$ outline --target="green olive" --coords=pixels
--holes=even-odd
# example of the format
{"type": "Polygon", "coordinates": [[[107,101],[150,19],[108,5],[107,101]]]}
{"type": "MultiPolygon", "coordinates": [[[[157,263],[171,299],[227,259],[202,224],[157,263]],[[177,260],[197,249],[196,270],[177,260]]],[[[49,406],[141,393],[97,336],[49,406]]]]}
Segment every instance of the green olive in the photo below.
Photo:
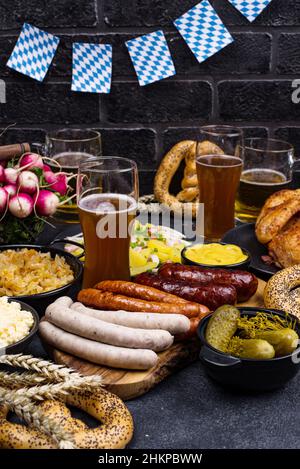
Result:
{"type": "Polygon", "coordinates": [[[211,317],[207,326],[205,338],[210,345],[218,350],[226,353],[230,341],[236,332],[237,328],[238,319],[240,318],[240,314],[238,309],[232,306],[228,305],[224,305],[216,310],[211,317]]]}
{"type": "Polygon", "coordinates": [[[256,335],[257,338],[263,339],[267,341],[274,347],[276,355],[278,357],[291,354],[298,346],[299,336],[293,329],[287,328],[282,330],[274,331],[258,332],[256,335]]]}
{"type": "MultiPolygon", "coordinates": [[[[235,347],[236,351],[232,354],[240,358],[262,360],[271,359],[275,357],[275,352],[274,348],[270,343],[265,340],[259,339],[238,339],[238,347],[235,347]]],[[[231,344],[229,344],[229,352],[231,347],[231,344]]]]}

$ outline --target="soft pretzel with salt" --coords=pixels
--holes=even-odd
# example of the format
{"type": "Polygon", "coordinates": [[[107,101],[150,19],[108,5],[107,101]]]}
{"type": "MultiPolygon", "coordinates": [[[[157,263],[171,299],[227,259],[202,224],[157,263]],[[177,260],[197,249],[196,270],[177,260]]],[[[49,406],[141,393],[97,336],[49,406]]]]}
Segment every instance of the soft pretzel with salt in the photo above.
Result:
{"type": "MultiPolygon", "coordinates": [[[[130,441],[133,434],[133,422],[131,414],[121,399],[105,390],[101,389],[96,391],[88,391],[70,392],[66,398],[66,404],[79,408],[83,410],[96,419],[101,422],[101,426],[94,428],[89,428],[86,424],[79,420],[72,417],[70,411],[63,402],[51,400],[43,401],[38,407],[43,414],[49,417],[58,424],[62,430],[71,434],[76,448],[85,449],[123,449],[130,441]]],[[[57,445],[51,438],[41,431],[19,424],[10,423],[7,419],[8,407],[4,406],[0,406],[0,449],[58,449],[57,445]]]]}

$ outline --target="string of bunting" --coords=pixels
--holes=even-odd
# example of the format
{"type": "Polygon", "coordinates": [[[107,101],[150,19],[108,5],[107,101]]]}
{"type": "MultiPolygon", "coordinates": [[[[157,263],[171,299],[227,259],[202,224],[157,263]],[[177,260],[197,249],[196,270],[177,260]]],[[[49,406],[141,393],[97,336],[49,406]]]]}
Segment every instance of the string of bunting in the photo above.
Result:
{"type": "MultiPolygon", "coordinates": [[[[201,63],[234,41],[230,33],[208,0],[203,0],[173,22],[175,26],[195,56],[199,63],[201,63]]],[[[112,46],[108,44],[80,43],[74,43],[72,61],[72,91],[96,93],[110,93],[112,77],[112,46]]],[[[41,82],[43,81],[51,65],[60,41],[58,37],[53,35],[25,22],[7,65],[9,68],[41,82]]],[[[126,45],[141,87],[175,75],[176,71],[164,32],[160,30],[127,41],[126,45]]],[[[228,0],[234,7],[252,23],[272,0],[228,0]]]]}

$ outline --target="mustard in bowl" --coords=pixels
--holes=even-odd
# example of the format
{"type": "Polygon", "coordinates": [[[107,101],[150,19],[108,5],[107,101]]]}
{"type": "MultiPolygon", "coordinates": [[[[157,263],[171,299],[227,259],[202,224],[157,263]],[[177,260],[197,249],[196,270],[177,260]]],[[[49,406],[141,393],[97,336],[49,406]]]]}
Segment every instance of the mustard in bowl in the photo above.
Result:
{"type": "Polygon", "coordinates": [[[250,253],[245,249],[233,244],[219,243],[210,243],[208,244],[196,244],[186,247],[182,252],[182,260],[185,264],[211,268],[228,268],[226,269],[239,268],[248,269],[250,265],[251,259],[250,253]]]}

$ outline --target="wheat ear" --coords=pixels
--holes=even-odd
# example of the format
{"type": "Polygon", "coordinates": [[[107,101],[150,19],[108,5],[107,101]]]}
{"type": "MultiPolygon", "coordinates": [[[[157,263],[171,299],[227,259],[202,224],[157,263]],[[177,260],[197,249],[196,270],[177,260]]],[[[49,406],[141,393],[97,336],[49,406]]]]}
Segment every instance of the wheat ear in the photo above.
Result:
{"type": "Polygon", "coordinates": [[[18,355],[4,355],[0,356],[0,363],[11,366],[15,368],[22,368],[36,372],[50,380],[58,382],[63,381],[68,377],[74,374],[75,372],[73,369],[60,365],[55,364],[52,362],[34,357],[31,355],[16,354],[18,355]]]}
{"type": "Polygon", "coordinates": [[[46,383],[48,384],[20,388],[16,390],[11,390],[11,395],[17,396],[23,396],[33,401],[40,401],[50,399],[59,398],[63,399],[67,396],[70,391],[76,391],[74,390],[83,391],[92,391],[94,388],[99,386],[99,382],[95,381],[94,377],[85,377],[73,378],[61,383],[46,383]]]}
{"type": "MultiPolygon", "coordinates": [[[[16,355],[6,355],[0,356],[0,364],[3,364],[11,366],[15,368],[22,368],[33,371],[37,373],[42,377],[46,377],[47,381],[54,382],[63,382],[71,378],[82,378],[82,376],[74,370],[70,368],[60,365],[55,364],[52,362],[34,357],[30,355],[25,355],[20,354],[16,355]]],[[[93,382],[98,386],[102,385],[102,377],[93,375],[95,376],[85,377],[83,379],[89,378],[90,384],[93,382]]]]}
{"type": "Polygon", "coordinates": [[[46,416],[40,411],[36,405],[31,402],[28,398],[20,395],[18,396],[4,388],[0,388],[0,402],[9,406],[10,410],[14,411],[18,417],[24,421],[30,426],[34,427],[41,430],[53,439],[58,445],[60,449],[74,449],[74,443],[72,435],[60,429],[59,425],[52,419],[46,416]]]}
{"type": "Polygon", "coordinates": [[[46,378],[41,376],[36,373],[26,372],[22,373],[14,372],[13,373],[3,372],[0,371],[0,382],[2,386],[7,387],[11,389],[15,389],[26,386],[34,386],[46,382],[47,380],[46,378]]]}

